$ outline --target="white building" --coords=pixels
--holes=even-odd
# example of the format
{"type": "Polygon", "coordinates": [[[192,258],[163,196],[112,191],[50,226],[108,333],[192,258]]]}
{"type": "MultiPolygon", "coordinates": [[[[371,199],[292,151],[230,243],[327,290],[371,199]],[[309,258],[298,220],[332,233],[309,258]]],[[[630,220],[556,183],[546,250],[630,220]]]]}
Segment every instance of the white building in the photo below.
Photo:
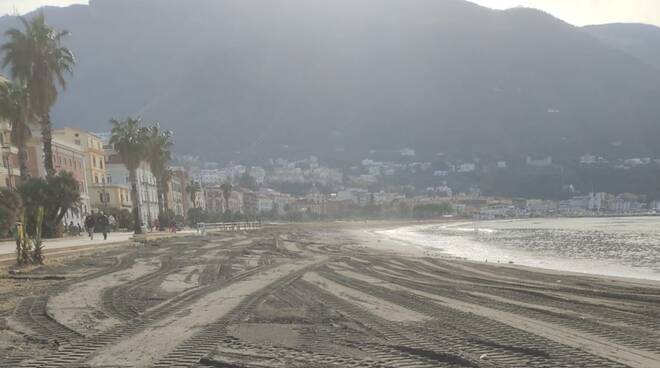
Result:
{"type": "Polygon", "coordinates": [[[228,180],[229,176],[226,171],[222,170],[212,169],[200,169],[196,168],[196,169],[191,170],[191,178],[195,181],[202,184],[207,185],[219,184],[228,180]]]}
{"type": "Polygon", "coordinates": [[[340,170],[332,169],[325,167],[318,167],[313,169],[308,172],[309,179],[313,182],[318,183],[322,185],[327,185],[338,184],[342,183],[343,179],[343,175],[340,170]]]}
{"type": "Polygon", "coordinates": [[[390,204],[395,201],[405,199],[405,195],[398,193],[391,193],[382,191],[377,193],[373,193],[373,200],[374,204],[379,205],[390,204]]]}
{"type": "Polygon", "coordinates": [[[410,157],[415,156],[416,153],[414,149],[410,148],[405,148],[399,151],[400,155],[406,157],[410,157]]]}
{"type": "MultiPolygon", "coordinates": [[[[153,224],[154,220],[158,218],[158,204],[156,180],[151,172],[147,163],[142,163],[136,172],[137,180],[137,186],[138,198],[140,206],[140,216],[144,225],[153,224]]],[[[128,171],[123,163],[118,162],[118,156],[114,155],[109,155],[109,161],[107,165],[107,178],[108,184],[114,184],[123,185],[131,188],[131,185],[128,171]]],[[[133,202],[136,200],[131,198],[133,202]]]]}
{"type": "Polygon", "coordinates": [[[526,164],[527,166],[536,167],[546,167],[551,166],[553,162],[552,157],[549,156],[545,158],[541,159],[535,159],[529,156],[527,156],[526,160],[526,164]]]}
{"type": "Polygon", "coordinates": [[[273,199],[268,196],[269,195],[259,194],[257,197],[257,213],[267,213],[272,211],[274,207],[274,203],[273,199]]]}
{"type": "Polygon", "coordinates": [[[528,199],[525,204],[527,211],[533,215],[543,215],[547,214],[551,212],[557,211],[558,207],[558,203],[554,201],[537,199],[528,199]]]}
{"type": "Polygon", "coordinates": [[[515,215],[515,207],[511,205],[493,205],[480,209],[480,216],[483,218],[494,218],[505,217],[515,215]]]}
{"type": "Polygon", "coordinates": [[[249,175],[254,178],[256,183],[259,185],[263,185],[265,182],[266,174],[266,170],[261,167],[255,166],[250,168],[249,175]]]}
{"type": "Polygon", "coordinates": [[[462,173],[474,172],[476,169],[476,165],[473,163],[463,163],[458,167],[457,172],[462,173]]]}
{"type": "Polygon", "coordinates": [[[586,154],[580,157],[580,163],[583,164],[595,164],[597,159],[596,156],[590,154],[586,154]]]}
{"type": "Polygon", "coordinates": [[[268,181],[272,183],[301,183],[306,182],[302,170],[299,168],[275,168],[272,172],[268,178],[268,181]]]}
{"type": "Polygon", "coordinates": [[[336,200],[341,201],[350,201],[356,204],[360,204],[368,202],[369,196],[369,192],[364,189],[353,188],[349,188],[338,192],[337,191],[336,200]]]}

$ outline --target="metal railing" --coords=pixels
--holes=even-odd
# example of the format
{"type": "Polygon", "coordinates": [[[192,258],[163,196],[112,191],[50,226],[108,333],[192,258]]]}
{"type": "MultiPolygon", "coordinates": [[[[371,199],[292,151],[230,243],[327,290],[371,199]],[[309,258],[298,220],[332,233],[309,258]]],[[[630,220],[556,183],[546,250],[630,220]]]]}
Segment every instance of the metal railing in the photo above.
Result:
{"type": "Polygon", "coordinates": [[[236,231],[253,230],[260,229],[262,225],[261,221],[248,221],[244,222],[218,223],[197,223],[197,232],[202,235],[206,235],[208,231],[236,231]]]}

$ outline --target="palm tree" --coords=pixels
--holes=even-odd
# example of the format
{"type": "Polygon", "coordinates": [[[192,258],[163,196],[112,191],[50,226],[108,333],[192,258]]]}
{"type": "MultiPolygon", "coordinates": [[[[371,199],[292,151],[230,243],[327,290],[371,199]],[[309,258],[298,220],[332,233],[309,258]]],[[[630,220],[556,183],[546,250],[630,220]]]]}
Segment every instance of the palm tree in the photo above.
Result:
{"type": "Polygon", "coordinates": [[[112,128],[110,141],[109,142],[120,157],[129,172],[129,178],[131,185],[131,194],[133,205],[134,227],[135,234],[142,234],[140,215],[140,200],[138,195],[137,182],[137,176],[136,172],[141,163],[146,158],[146,149],[148,138],[147,131],[140,127],[141,119],[128,118],[122,121],[111,119],[112,128]]]}
{"type": "Polygon", "coordinates": [[[0,83],[0,118],[4,119],[10,122],[11,126],[11,141],[18,149],[18,156],[20,176],[23,183],[29,176],[27,164],[27,153],[26,149],[27,141],[31,135],[31,132],[28,123],[33,116],[29,107],[29,96],[26,88],[16,83],[8,82],[0,83]]]}
{"type": "Polygon", "coordinates": [[[173,173],[169,168],[164,171],[164,172],[162,176],[162,180],[163,200],[163,204],[165,209],[169,209],[169,199],[167,195],[168,192],[169,194],[170,187],[170,183],[172,179],[173,175],[173,173]]]}
{"type": "Polygon", "coordinates": [[[166,194],[163,187],[163,179],[168,167],[168,164],[171,159],[171,154],[170,149],[172,145],[171,137],[173,132],[168,131],[164,131],[160,129],[159,125],[155,125],[147,128],[148,140],[146,151],[147,158],[152,173],[156,179],[158,204],[159,210],[159,222],[162,231],[164,216],[164,201],[163,196],[166,194]]]}
{"type": "Polygon", "coordinates": [[[1,48],[4,53],[2,68],[9,66],[13,78],[26,86],[29,96],[30,107],[38,119],[41,129],[44,154],[44,165],[48,176],[52,177],[55,173],[52,154],[52,127],[50,117],[50,111],[58,97],[58,85],[63,91],[66,87],[65,73],[71,74],[75,60],[71,51],[67,48],[62,46],[63,39],[68,35],[68,31],[57,31],[46,24],[44,16],[41,12],[28,21],[25,17],[19,17],[24,27],[24,31],[14,28],[4,32],[9,39],[1,48]]]}
{"type": "Polygon", "coordinates": [[[196,199],[197,195],[201,190],[201,187],[199,183],[195,181],[191,181],[189,185],[186,187],[186,191],[189,193],[191,202],[193,204],[193,208],[197,208],[197,203],[196,199]]]}
{"type": "Polygon", "coordinates": [[[229,200],[233,188],[232,184],[228,182],[224,182],[220,187],[222,191],[225,203],[225,212],[226,214],[229,210],[229,200]]]}

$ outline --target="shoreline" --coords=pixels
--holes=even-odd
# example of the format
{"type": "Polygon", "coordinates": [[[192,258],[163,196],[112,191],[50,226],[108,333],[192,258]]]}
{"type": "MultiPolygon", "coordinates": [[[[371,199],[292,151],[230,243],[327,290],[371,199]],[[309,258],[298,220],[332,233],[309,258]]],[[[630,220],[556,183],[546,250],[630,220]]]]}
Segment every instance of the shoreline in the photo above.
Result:
{"type": "MultiPolygon", "coordinates": [[[[402,223],[400,227],[393,224],[387,227],[375,227],[371,229],[366,229],[363,234],[374,238],[376,242],[381,241],[386,241],[390,243],[398,243],[403,255],[407,251],[411,251],[415,255],[425,254],[424,255],[475,263],[534,270],[548,274],[592,277],[651,285],[660,285],[660,275],[648,269],[649,276],[642,275],[634,276],[615,275],[606,273],[597,273],[586,271],[578,271],[520,263],[525,261],[516,261],[516,253],[511,254],[512,262],[495,260],[495,261],[472,259],[458,255],[454,255],[442,249],[427,245],[416,243],[413,239],[396,238],[378,232],[400,229],[410,229],[427,226],[441,225],[454,226],[471,226],[475,222],[458,221],[433,223],[407,224],[402,223]]],[[[610,263],[596,258],[589,260],[580,259],[588,265],[592,264],[613,265],[617,267],[624,267],[617,263],[610,263]]],[[[564,259],[570,262],[577,259],[565,256],[549,256],[548,260],[558,262],[564,259]]],[[[532,251],[525,249],[516,249],[515,251],[523,253],[527,252],[530,257],[534,255],[532,251]]],[[[521,220],[490,220],[486,222],[517,222],[521,220]]],[[[626,269],[632,272],[644,270],[630,266],[626,269]]],[[[397,246],[390,244],[388,250],[396,250],[397,246]]],[[[540,218],[539,221],[551,220],[555,218],[540,218]]],[[[481,243],[489,247],[496,247],[491,244],[481,243]]],[[[616,219],[620,217],[612,217],[616,219]]]]}

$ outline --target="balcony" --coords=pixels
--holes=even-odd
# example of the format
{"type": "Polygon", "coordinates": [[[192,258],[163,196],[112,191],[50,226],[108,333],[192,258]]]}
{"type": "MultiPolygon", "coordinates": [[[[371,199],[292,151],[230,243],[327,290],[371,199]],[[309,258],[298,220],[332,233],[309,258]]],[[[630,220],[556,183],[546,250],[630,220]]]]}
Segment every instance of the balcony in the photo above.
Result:
{"type": "Polygon", "coordinates": [[[0,174],[14,176],[20,176],[20,172],[19,168],[15,167],[13,167],[10,169],[7,168],[0,164],[0,174]]]}

